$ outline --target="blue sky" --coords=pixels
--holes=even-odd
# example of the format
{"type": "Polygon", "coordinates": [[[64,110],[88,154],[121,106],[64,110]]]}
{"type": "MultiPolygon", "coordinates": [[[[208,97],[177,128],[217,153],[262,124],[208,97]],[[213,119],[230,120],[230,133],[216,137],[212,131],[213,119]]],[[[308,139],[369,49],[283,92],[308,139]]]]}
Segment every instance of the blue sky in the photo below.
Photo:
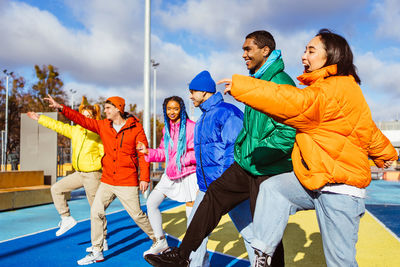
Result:
{"type": "MultiPolygon", "coordinates": [[[[245,36],[252,31],[262,29],[270,31],[275,37],[278,49],[282,50],[287,72],[294,78],[301,74],[302,67],[300,58],[306,44],[320,28],[329,28],[344,36],[351,45],[362,82],[362,88],[375,120],[392,120],[400,117],[400,1],[392,0],[338,0],[334,1],[312,0],[195,0],[152,0],[152,56],[160,65],[157,71],[157,112],[161,113],[161,102],[166,97],[176,94],[188,100],[187,85],[196,74],[205,69],[210,71],[215,80],[228,77],[234,73],[247,74],[241,48],[245,36]]],[[[22,0],[18,1],[0,0],[0,68],[14,71],[34,82],[33,65],[53,64],[58,68],[65,82],[65,90],[74,89],[79,92],[74,96],[76,102],[83,94],[93,99],[100,95],[106,96],[119,95],[125,97],[128,103],[136,103],[142,109],[143,97],[143,54],[144,0],[41,0],[22,0]]],[[[225,96],[226,101],[235,102],[230,96],[225,96]]]]}

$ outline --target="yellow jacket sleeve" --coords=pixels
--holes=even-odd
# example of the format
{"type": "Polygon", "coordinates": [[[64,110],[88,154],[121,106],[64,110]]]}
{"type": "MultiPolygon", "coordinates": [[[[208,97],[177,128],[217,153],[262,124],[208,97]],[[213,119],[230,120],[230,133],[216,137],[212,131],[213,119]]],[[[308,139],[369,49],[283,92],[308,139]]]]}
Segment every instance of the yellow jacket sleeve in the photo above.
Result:
{"type": "Polygon", "coordinates": [[[40,115],[38,122],[40,124],[45,127],[50,129],[71,139],[72,137],[73,126],[69,125],[69,124],[58,121],[44,115],[40,115]]]}

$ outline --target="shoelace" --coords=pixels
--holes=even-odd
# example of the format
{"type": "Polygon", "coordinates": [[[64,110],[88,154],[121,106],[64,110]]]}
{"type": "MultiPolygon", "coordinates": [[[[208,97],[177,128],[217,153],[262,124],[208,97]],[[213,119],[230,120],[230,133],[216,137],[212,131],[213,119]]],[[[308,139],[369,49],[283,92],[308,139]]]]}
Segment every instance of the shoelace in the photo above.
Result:
{"type": "Polygon", "coordinates": [[[161,239],[159,239],[154,242],[153,243],[151,247],[153,248],[157,246],[161,241],[161,239]]]}
{"type": "Polygon", "coordinates": [[[256,255],[255,260],[255,267],[263,267],[267,266],[266,263],[267,261],[267,257],[265,256],[260,256],[256,255]]]}
{"type": "Polygon", "coordinates": [[[255,258],[254,267],[269,267],[270,265],[270,257],[266,254],[260,251],[256,250],[255,251],[255,258]]]}
{"type": "Polygon", "coordinates": [[[179,252],[178,249],[174,248],[175,249],[172,249],[161,254],[164,257],[169,259],[172,258],[177,259],[175,258],[180,258],[179,252]]]}

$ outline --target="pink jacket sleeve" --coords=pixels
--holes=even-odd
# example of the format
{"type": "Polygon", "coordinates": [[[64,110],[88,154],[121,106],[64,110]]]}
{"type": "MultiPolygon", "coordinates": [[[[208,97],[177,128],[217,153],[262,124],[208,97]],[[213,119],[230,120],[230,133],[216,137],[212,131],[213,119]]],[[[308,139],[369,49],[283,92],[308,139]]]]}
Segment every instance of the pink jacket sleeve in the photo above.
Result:
{"type": "Polygon", "coordinates": [[[159,147],[156,149],[154,149],[148,148],[149,154],[145,156],[145,160],[148,162],[164,162],[166,158],[165,155],[164,136],[165,131],[165,127],[164,126],[162,133],[162,139],[161,139],[159,147]]]}
{"type": "Polygon", "coordinates": [[[184,160],[184,165],[187,166],[192,165],[196,165],[196,162],[194,148],[194,129],[195,123],[190,121],[192,123],[188,123],[187,126],[187,138],[186,143],[187,141],[186,148],[187,150],[185,159],[184,160]]]}

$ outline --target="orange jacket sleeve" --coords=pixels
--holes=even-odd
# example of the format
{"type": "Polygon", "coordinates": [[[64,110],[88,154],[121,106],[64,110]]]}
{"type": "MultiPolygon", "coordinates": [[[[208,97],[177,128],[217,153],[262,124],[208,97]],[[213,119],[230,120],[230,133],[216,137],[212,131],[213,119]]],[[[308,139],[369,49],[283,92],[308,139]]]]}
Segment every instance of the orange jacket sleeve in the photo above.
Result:
{"type": "Polygon", "coordinates": [[[300,89],[294,86],[283,84],[278,84],[241,75],[233,75],[231,93],[234,98],[250,106],[259,111],[267,114],[272,117],[277,121],[293,127],[299,130],[304,131],[315,128],[319,123],[322,116],[323,107],[325,103],[324,95],[319,93],[319,88],[314,86],[310,86],[304,89],[300,89]]]}
{"type": "MultiPolygon", "coordinates": [[[[150,180],[150,163],[145,160],[145,155],[142,153],[138,153],[139,166],[140,172],[140,181],[144,181],[149,182],[150,180]]],[[[148,146],[148,142],[143,128],[140,124],[140,127],[139,132],[136,138],[136,143],[135,145],[136,147],[139,141],[143,143],[147,148],[148,146]]]]}
{"type": "Polygon", "coordinates": [[[387,137],[378,129],[374,122],[373,127],[373,132],[371,141],[371,145],[369,147],[368,153],[369,157],[373,160],[376,165],[381,168],[383,167],[384,161],[393,161],[398,159],[398,157],[397,152],[393,146],[387,138],[387,137]]]}

